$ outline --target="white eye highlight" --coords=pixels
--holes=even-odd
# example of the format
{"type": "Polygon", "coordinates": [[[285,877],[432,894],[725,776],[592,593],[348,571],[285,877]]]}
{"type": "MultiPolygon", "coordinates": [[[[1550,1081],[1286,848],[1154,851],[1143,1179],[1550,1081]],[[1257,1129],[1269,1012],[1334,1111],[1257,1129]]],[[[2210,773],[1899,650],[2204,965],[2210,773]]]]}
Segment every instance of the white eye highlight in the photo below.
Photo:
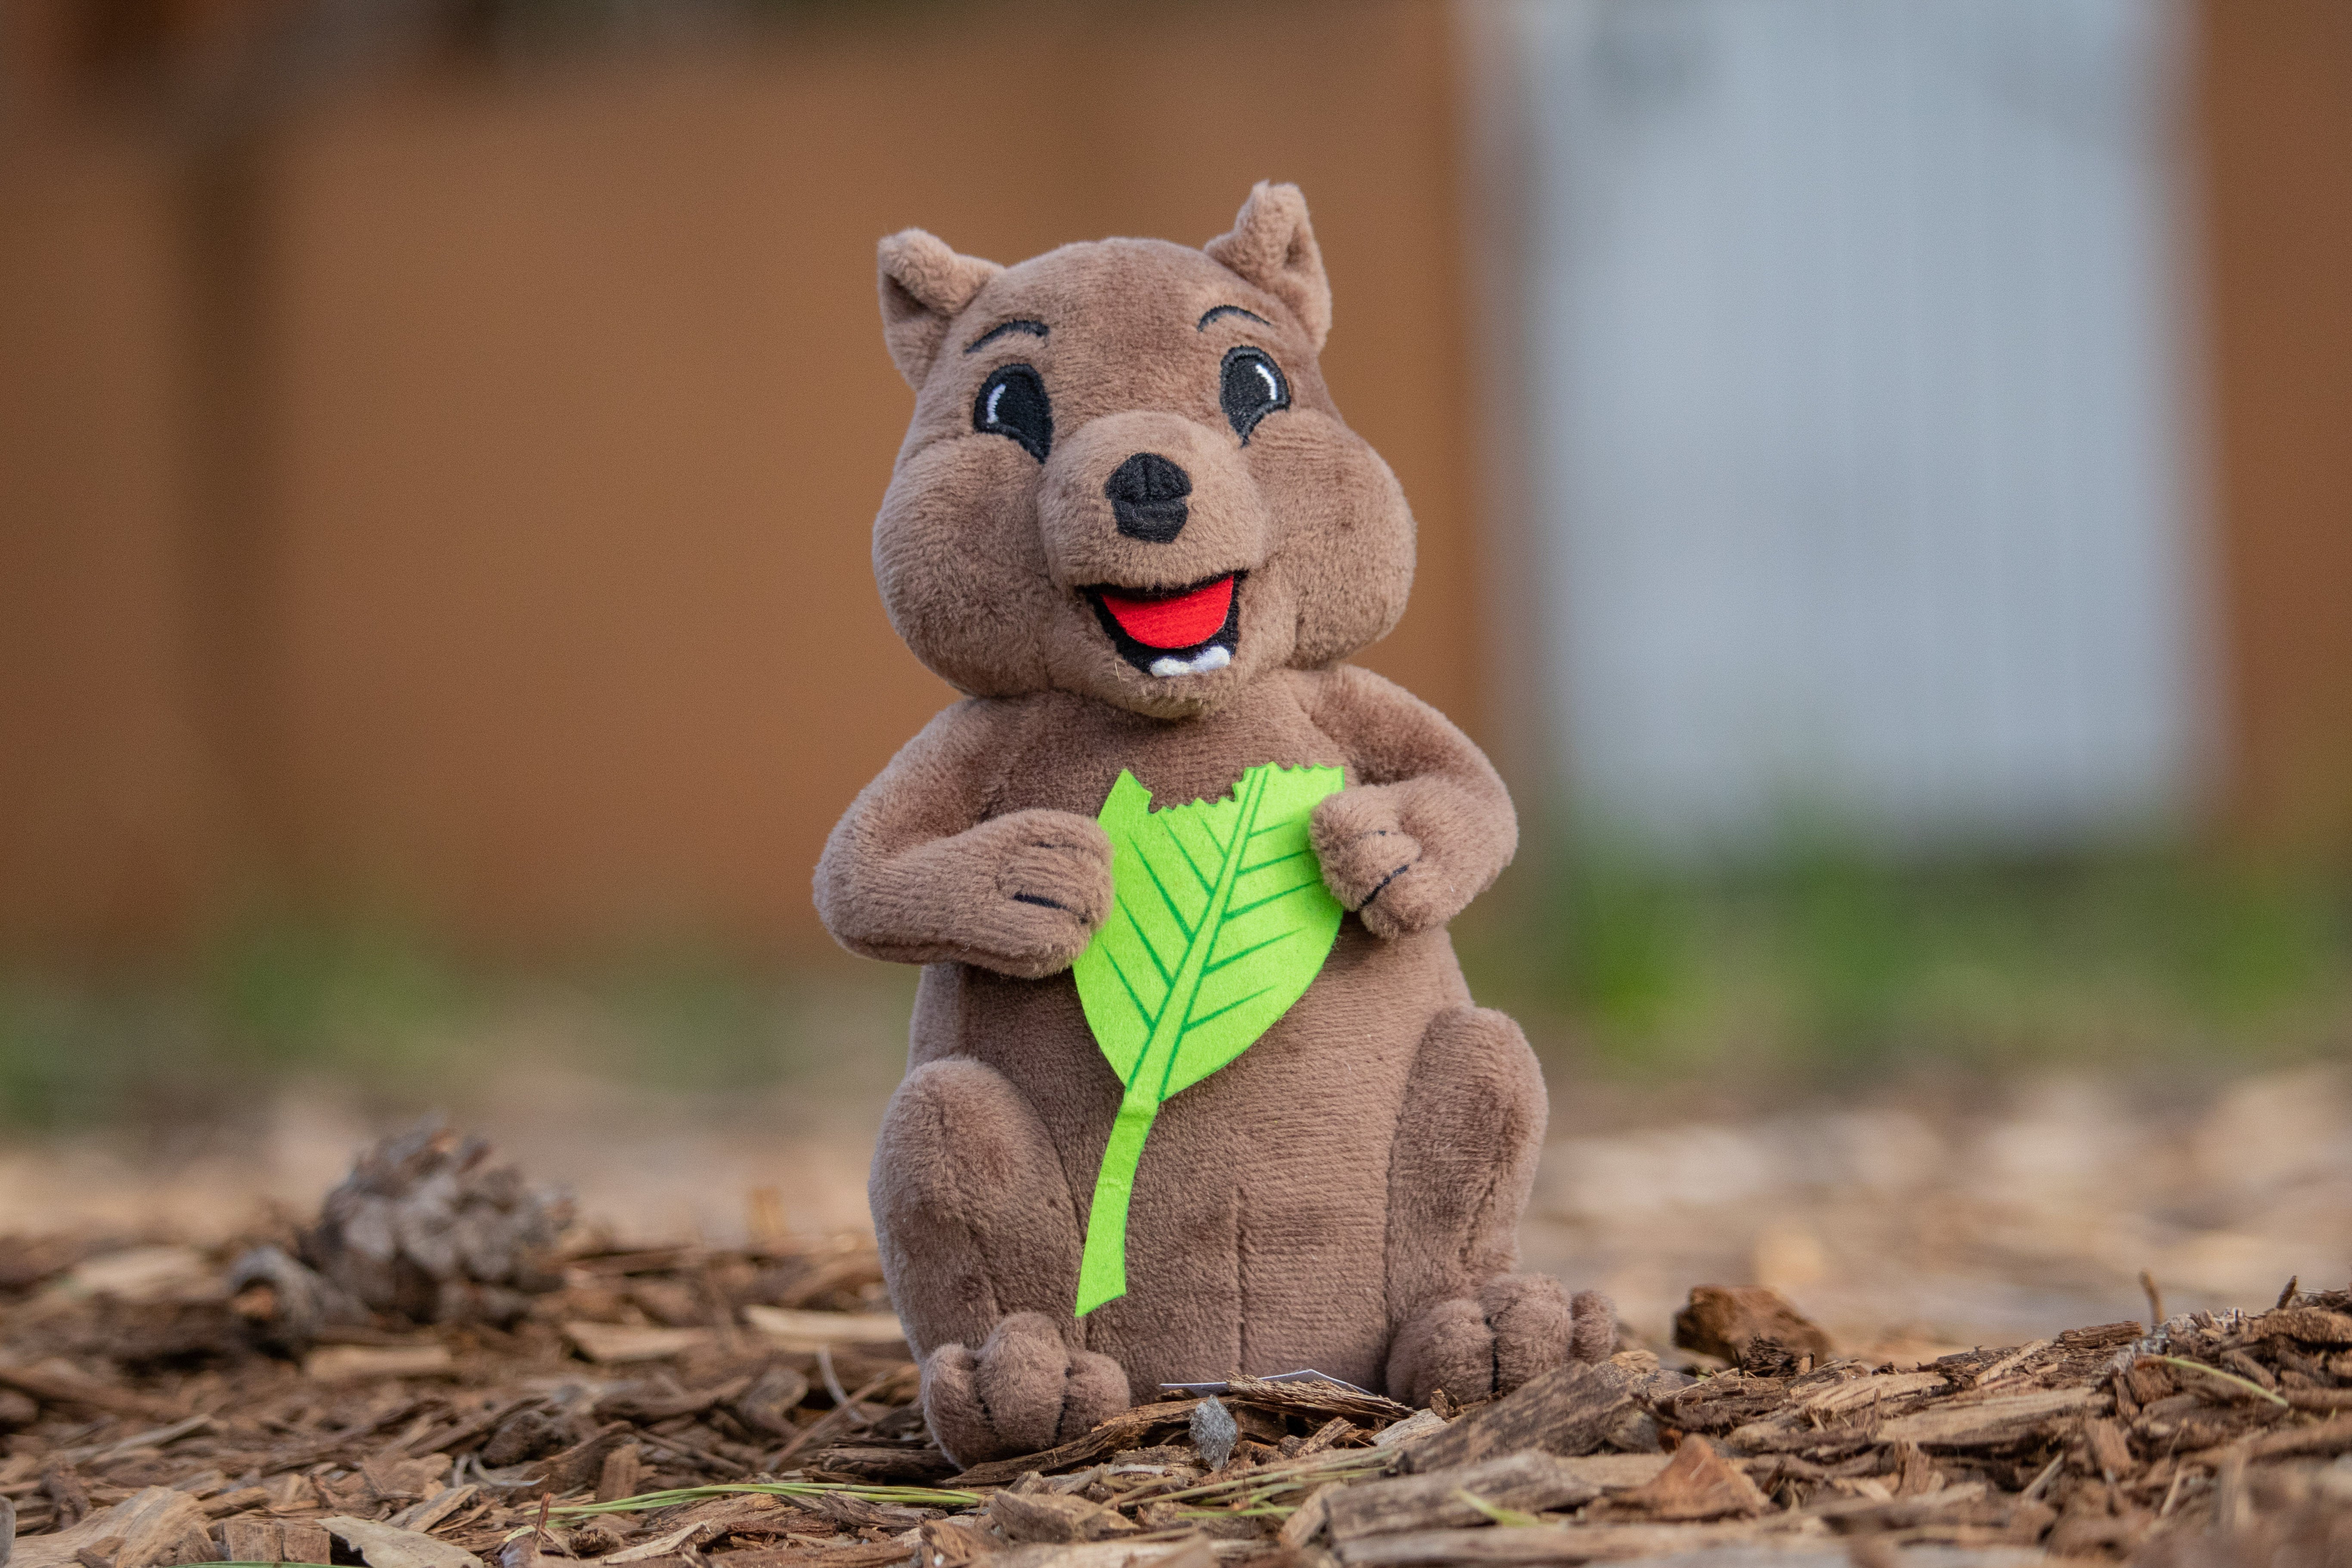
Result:
{"type": "Polygon", "coordinates": [[[1028,451],[1040,464],[1045,460],[1053,441],[1051,403],[1042,378],[1033,365],[1012,363],[996,368],[975,392],[971,416],[975,431],[1009,437],[1028,451]]]}
{"type": "Polygon", "coordinates": [[[1220,403],[1232,426],[1244,446],[1258,423],[1270,413],[1289,406],[1290,395],[1283,373],[1264,349],[1244,343],[1227,351],[1221,364],[1220,403]]]}

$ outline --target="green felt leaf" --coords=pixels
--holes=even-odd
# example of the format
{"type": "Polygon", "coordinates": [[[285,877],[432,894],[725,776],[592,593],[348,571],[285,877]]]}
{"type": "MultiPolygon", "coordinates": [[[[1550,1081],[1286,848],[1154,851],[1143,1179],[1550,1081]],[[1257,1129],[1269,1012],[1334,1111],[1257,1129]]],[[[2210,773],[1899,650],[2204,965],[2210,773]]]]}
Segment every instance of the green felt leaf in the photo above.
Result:
{"type": "Polygon", "coordinates": [[[1097,1043],[1125,1087],[1090,1210],[1076,1310],[1081,1315],[1123,1294],[1126,1215],[1144,1141],[1162,1102],[1234,1060],[1304,994],[1328,956],[1344,911],[1324,885],[1307,833],[1317,803],[1343,786],[1341,769],[1260,765],[1248,769],[1225,798],[1152,812],[1149,790],[1123,771],[1097,818],[1113,843],[1114,910],[1072,971],[1097,1043]]]}

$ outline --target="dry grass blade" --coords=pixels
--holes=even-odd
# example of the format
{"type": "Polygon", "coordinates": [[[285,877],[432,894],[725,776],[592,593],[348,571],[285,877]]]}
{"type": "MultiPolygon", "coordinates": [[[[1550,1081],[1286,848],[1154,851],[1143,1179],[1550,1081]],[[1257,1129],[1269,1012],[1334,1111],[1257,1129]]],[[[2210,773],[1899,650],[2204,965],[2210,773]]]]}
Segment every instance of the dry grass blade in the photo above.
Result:
{"type": "Polygon", "coordinates": [[[949,1508],[977,1507],[988,1501],[986,1494],[961,1489],[782,1480],[711,1485],[649,1492],[604,1502],[553,1506],[551,1512],[568,1517],[644,1511],[740,1494],[815,1498],[828,1495],[857,1498],[867,1501],[949,1508]]]}
{"type": "Polygon", "coordinates": [[[1303,1492],[1325,1482],[1340,1479],[1360,1479],[1386,1471],[1393,1463],[1395,1456],[1374,1450],[1349,1450],[1294,1463],[1267,1465],[1234,1477],[1161,1493],[1156,1501],[1231,1502],[1253,1508],[1288,1492],[1303,1492]]]}
{"type": "Polygon", "coordinates": [[[2145,1359],[2183,1369],[2231,1385],[2249,1395],[2284,1407],[2292,1404],[2289,1400],[2245,1377],[2181,1357],[2158,1354],[2145,1359]]]}
{"type": "Polygon", "coordinates": [[[1517,1528],[1539,1526],[1547,1522],[1537,1516],[1494,1504],[1465,1489],[1455,1489],[1453,1497],[1496,1525],[1517,1528]]]}

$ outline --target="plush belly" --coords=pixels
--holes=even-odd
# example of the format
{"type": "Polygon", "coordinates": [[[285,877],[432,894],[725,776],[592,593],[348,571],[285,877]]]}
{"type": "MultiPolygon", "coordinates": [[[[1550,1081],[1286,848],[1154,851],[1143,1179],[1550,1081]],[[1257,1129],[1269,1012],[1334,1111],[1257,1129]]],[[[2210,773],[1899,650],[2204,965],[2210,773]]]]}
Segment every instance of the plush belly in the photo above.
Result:
{"type": "MultiPolygon", "coordinates": [[[[1379,1376],[1387,1340],[1384,1281],[1388,1159],[1408,1070],[1429,1017],[1467,996],[1443,931],[1383,944],[1349,919],[1320,975],[1303,998],[1236,1061],[1165,1104],[1146,1143],[1129,1217],[1128,1293],[1080,1321],[1085,1344],[1120,1359],[1142,1398],[1153,1384],[1313,1367],[1371,1387],[1379,1376]]],[[[1035,1104],[1053,1141],[1078,1213],[1087,1214],[1120,1086],[1093,1044],[1068,976],[1025,983],[972,970],[940,969],[927,974],[916,1023],[916,1058],[963,1054],[992,1064],[1035,1104]]]]}

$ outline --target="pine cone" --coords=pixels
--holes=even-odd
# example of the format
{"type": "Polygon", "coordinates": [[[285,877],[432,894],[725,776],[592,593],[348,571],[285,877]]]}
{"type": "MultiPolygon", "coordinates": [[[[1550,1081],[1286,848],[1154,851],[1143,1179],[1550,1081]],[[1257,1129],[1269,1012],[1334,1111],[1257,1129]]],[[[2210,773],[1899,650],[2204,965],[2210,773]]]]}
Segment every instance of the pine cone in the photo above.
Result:
{"type": "Polygon", "coordinates": [[[329,1325],[367,1323],[366,1308],[276,1245],[263,1243],[236,1258],[225,1279],[234,1312],[247,1321],[267,1342],[299,1351],[307,1347],[329,1325]]]}
{"type": "Polygon", "coordinates": [[[345,1180],[325,1197],[319,1224],[301,1238],[304,1260],[332,1285],[375,1310],[395,1312],[417,1321],[512,1321],[528,1312],[530,1295],[553,1289],[561,1283],[547,1257],[572,1216],[568,1194],[529,1186],[512,1166],[489,1167],[489,1146],[478,1138],[461,1138],[430,1117],[405,1133],[384,1141],[361,1154],[345,1180]]]}

